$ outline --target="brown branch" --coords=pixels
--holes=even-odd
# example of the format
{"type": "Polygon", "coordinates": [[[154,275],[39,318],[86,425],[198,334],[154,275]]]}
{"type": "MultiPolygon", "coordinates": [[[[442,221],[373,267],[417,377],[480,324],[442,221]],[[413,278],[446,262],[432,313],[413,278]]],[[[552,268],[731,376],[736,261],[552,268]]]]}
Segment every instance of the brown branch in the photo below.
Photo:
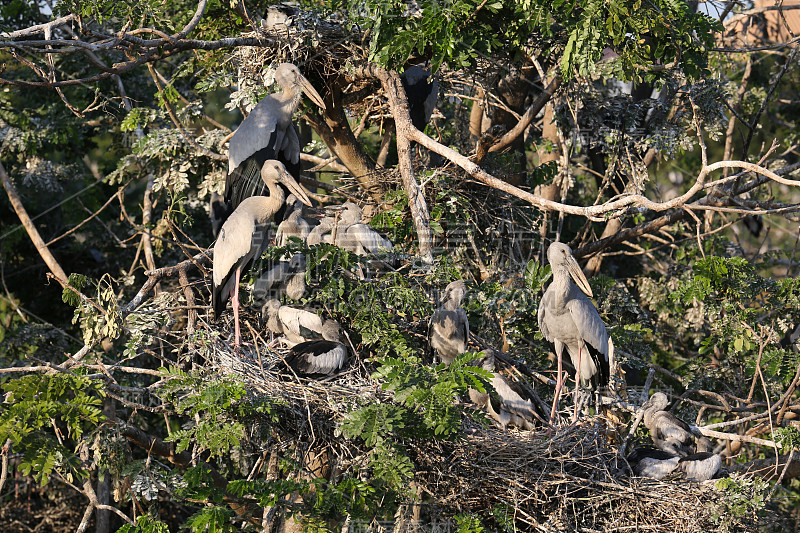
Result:
{"type": "Polygon", "coordinates": [[[411,121],[406,95],[400,77],[396,71],[387,71],[376,66],[370,70],[380,81],[388,98],[395,124],[399,165],[401,176],[409,201],[409,205],[418,238],[419,254],[425,262],[433,262],[432,247],[432,236],[430,226],[430,217],[424,195],[416,181],[413,171],[413,165],[411,159],[411,146],[410,137],[413,131],[417,131],[411,121]]]}
{"type": "Polygon", "coordinates": [[[775,458],[762,459],[730,467],[727,471],[734,473],[749,474],[760,477],[767,481],[773,481],[782,476],[784,480],[800,477],[800,453],[796,452],[790,454],[778,456],[777,462],[775,458]]]}
{"type": "Polygon", "coordinates": [[[34,245],[55,279],[63,286],[66,286],[68,277],[58,262],[52,254],[38,232],[22,203],[12,182],[1,162],[0,163],[0,180],[8,196],[9,200],[17,215],[20,221],[25,228],[34,245]]]}
{"type": "Polygon", "coordinates": [[[186,270],[193,265],[200,268],[211,263],[211,258],[205,251],[197,254],[191,258],[172,266],[146,271],[145,273],[148,277],[148,279],[129,303],[120,310],[123,317],[132,312],[139,307],[149,293],[162,278],[174,275],[186,270]]]}
{"type": "Polygon", "coordinates": [[[505,134],[494,144],[489,148],[488,152],[494,152],[502,150],[509,146],[516,138],[523,134],[525,130],[531,123],[541,110],[551,99],[561,82],[560,74],[556,74],[546,88],[532,104],[528,107],[523,115],[515,126],[505,134]]]}

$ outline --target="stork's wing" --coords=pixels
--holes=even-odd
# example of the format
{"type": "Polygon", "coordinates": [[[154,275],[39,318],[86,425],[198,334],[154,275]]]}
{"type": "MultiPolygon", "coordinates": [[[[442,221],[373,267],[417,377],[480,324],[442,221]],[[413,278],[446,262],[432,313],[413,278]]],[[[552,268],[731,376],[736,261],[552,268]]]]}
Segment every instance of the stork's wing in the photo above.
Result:
{"type": "Polygon", "coordinates": [[[302,342],[293,347],[286,359],[287,363],[297,372],[306,375],[317,374],[332,375],[344,366],[347,356],[347,349],[341,343],[324,340],[302,342]]]}
{"type": "Polygon", "coordinates": [[[469,327],[466,314],[461,308],[458,312],[439,308],[432,316],[429,329],[429,338],[430,346],[436,351],[441,361],[449,364],[453,358],[465,351],[468,338],[469,327]]]}
{"type": "Polygon", "coordinates": [[[357,223],[348,227],[346,233],[346,238],[361,244],[362,247],[368,252],[374,254],[381,252],[387,252],[392,250],[393,246],[391,242],[383,237],[376,231],[365,224],[357,223]]]}
{"type": "Polygon", "coordinates": [[[286,306],[282,306],[278,312],[279,319],[284,326],[284,329],[292,332],[296,335],[306,339],[311,338],[317,338],[321,337],[322,325],[322,319],[314,312],[303,309],[298,309],[286,306]]]}
{"type": "MultiPolygon", "coordinates": [[[[299,146],[295,149],[289,151],[276,149],[277,142],[284,142],[285,135],[278,135],[273,124],[269,134],[263,131],[248,134],[243,132],[241,138],[246,146],[242,147],[233,141],[246,125],[246,132],[252,129],[248,124],[248,120],[252,114],[239,126],[230,142],[229,157],[229,166],[224,195],[225,200],[233,211],[245,199],[251,196],[262,196],[267,194],[267,188],[261,177],[261,169],[265,161],[272,159],[280,161],[286,169],[297,181],[300,177],[299,146]],[[251,135],[256,139],[246,136],[251,135]]],[[[275,220],[283,220],[285,206],[274,215],[275,220]]],[[[292,123],[288,128],[296,130],[296,126],[292,123]]],[[[292,138],[298,139],[296,131],[292,138]]]]}
{"type": "Polygon", "coordinates": [[[279,139],[273,137],[278,123],[278,119],[282,112],[280,104],[272,95],[268,95],[260,101],[246,118],[242,122],[232,136],[229,143],[229,161],[228,172],[231,173],[249,158],[267,147],[272,145],[274,152],[278,140],[282,141],[283,136],[279,139]]]}
{"type": "Polygon", "coordinates": [[[254,258],[261,253],[264,242],[267,238],[267,226],[255,224],[247,209],[242,209],[230,216],[221,229],[219,237],[214,244],[212,305],[217,317],[222,311],[235,279],[235,271],[240,266],[243,272],[248,269],[254,258]]]}
{"type": "Polygon", "coordinates": [[[546,291],[543,296],[538,309],[538,326],[544,337],[549,342],[554,342],[555,340],[548,328],[547,323],[547,314],[551,299],[550,294],[546,291]]]}
{"type": "Polygon", "coordinates": [[[609,350],[608,335],[606,328],[596,309],[590,300],[582,293],[577,290],[573,292],[577,295],[566,303],[569,311],[582,339],[604,356],[606,361],[608,361],[609,350]]]}
{"type": "Polygon", "coordinates": [[[469,342],[469,323],[468,318],[464,309],[460,307],[457,311],[458,322],[456,326],[459,326],[461,331],[461,335],[463,335],[465,350],[467,345],[469,342]]]}

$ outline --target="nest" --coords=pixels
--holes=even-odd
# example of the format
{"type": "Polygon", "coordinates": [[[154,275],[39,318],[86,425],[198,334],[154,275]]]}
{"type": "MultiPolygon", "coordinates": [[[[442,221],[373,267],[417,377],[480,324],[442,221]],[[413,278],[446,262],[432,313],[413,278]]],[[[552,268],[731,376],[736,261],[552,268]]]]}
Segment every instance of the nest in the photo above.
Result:
{"type": "MultiPolygon", "coordinates": [[[[626,462],[618,457],[614,431],[602,417],[587,417],[581,424],[565,427],[549,437],[544,429],[533,431],[506,431],[465,418],[457,441],[425,440],[405,443],[415,467],[416,500],[401,508],[392,525],[382,524],[383,529],[412,531],[412,527],[448,523],[453,528],[455,515],[472,514],[503,529],[500,515],[531,531],[618,531],[627,529],[638,531],[691,532],[721,529],[714,516],[721,508],[723,496],[712,483],[700,484],[683,481],[658,481],[630,476],[626,462]]],[[[338,434],[335,427],[354,406],[370,402],[391,402],[391,394],[381,389],[358,360],[349,371],[325,381],[293,377],[281,362],[286,350],[264,339],[235,355],[221,340],[207,353],[213,367],[244,381],[253,394],[278,399],[284,405],[280,420],[287,434],[302,440],[304,434],[312,435],[316,447],[323,443],[337,458],[340,472],[362,464],[368,450],[338,434]]],[[[380,531],[382,527],[372,523],[371,530],[380,531]]]]}

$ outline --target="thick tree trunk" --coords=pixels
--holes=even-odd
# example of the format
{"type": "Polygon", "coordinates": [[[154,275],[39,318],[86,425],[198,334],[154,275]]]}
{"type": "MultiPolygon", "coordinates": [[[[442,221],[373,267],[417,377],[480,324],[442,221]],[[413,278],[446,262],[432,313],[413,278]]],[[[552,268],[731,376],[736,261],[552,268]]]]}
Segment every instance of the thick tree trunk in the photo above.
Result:
{"type": "Polygon", "coordinates": [[[306,117],[315,131],[369,195],[374,202],[379,203],[383,200],[384,189],[379,182],[375,180],[375,165],[366,154],[352,132],[341,101],[341,91],[336,81],[330,84],[332,88],[327,96],[326,107],[320,118],[316,115],[306,117]]]}

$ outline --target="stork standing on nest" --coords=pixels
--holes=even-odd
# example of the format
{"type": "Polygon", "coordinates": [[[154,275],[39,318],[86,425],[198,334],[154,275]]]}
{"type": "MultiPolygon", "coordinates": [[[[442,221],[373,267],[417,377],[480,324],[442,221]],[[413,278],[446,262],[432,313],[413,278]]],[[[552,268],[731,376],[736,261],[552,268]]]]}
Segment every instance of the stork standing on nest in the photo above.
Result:
{"type": "Polygon", "coordinates": [[[232,299],[235,327],[235,347],[239,347],[241,339],[239,321],[239,302],[238,293],[241,274],[249,268],[255,258],[261,254],[268,244],[268,225],[275,214],[284,203],[284,192],[281,184],[290,190],[304,203],[310,206],[310,201],[303,190],[279,161],[270,160],[265,162],[261,170],[261,177],[269,193],[269,196],[254,196],[244,199],[222,226],[219,237],[214,246],[212,304],[216,318],[221,316],[228,298],[232,299]]]}
{"type": "Polygon", "coordinates": [[[552,270],[553,280],[543,295],[538,312],[538,325],[545,338],[554,344],[557,358],[557,378],[553,404],[550,416],[550,424],[554,422],[565,377],[562,372],[562,355],[565,347],[576,370],[575,381],[575,419],[578,414],[578,391],[581,386],[597,385],[607,382],[610,363],[613,359],[613,343],[597,310],[587,296],[592,297],[592,291],[571,250],[566,244],[555,242],[549,246],[547,254],[552,270]]]}
{"type": "Polygon", "coordinates": [[[441,299],[440,306],[434,313],[430,320],[428,335],[430,349],[437,358],[442,362],[448,365],[459,355],[465,352],[469,338],[469,322],[465,311],[460,305],[467,290],[463,281],[458,280],[447,285],[441,299]]]}
{"type": "Polygon", "coordinates": [[[300,165],[299,158],[301,146],[297,129],[292,120],[292,116],[297,109],[304,93],[321,109],[325,109],[324,100],[294,64],[284,63],[278,66],[275,72],[275,80],[282,92],[265,96],[242,122],[232,136],[229,145],[229,160],[224,197],[224,205],[212,205],[212,216],[226,218],[227,213],[232,213],[245,198],[264,194],[265,189],[259,178],[259,171],[266,160],[277,160],[283,163],[290,174],[298,181],[300,176],[300,165]]]}

